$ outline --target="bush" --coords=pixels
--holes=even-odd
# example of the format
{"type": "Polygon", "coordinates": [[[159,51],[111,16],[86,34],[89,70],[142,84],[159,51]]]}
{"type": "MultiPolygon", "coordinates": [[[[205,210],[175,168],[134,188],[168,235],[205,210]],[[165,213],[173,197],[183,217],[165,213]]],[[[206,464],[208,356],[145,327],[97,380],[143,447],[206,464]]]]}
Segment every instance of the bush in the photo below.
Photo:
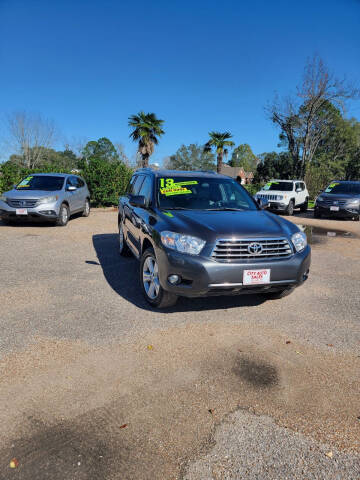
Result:
{"type": "Polygon", "coordinates": [[[88,185],[91,195],[91,201],[94,206],[104,206],[117,205],[119,196],[124,193],[133,171],[123,163],[118,161],[114,162],[99,158],[93,158],[83,167],[82,174],[88,185]]]}
{"type": "MultiPolygon", "coordinates": [[[[117,205],[119,196],[124,193],[133,171],[123,163],[119,161],[110,162],[109,160],[93,158],[86,164],[84,164],[80,174],[86,181],[88,185],[91,197],[91,203],[95,206],[102,206],[117,205]]],[[[38,173],[71,173],[71,170],[63,168],[54,168],[54,166],[44,166],[40,169],[29,169],[16,164],[16,163],[8,161],[0,165],[0,193],[10,190],[14,184],[16,184],[29,174],[38,173]]]]}
{"type": "Polygon", "coordinates": [[[261,191],[262,185],[258,183],[253,183],[255,184],[249,184],[243,185],[250,194],[251,195],[255,195],[260,189],[261,191]]]}

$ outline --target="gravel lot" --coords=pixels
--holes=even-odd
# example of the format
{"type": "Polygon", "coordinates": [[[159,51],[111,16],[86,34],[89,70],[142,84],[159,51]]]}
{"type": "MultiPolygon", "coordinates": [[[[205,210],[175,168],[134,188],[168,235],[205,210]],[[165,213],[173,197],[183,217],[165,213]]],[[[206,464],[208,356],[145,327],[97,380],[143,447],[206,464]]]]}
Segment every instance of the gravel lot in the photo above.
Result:
{"type": "Polygon", "coordinates": [[[181,299],[173,309],[163,312],[150,309],[143,300],[138,287],[138,264],[133,258],[123,259],[117,255],[116,211],[98,209],[88,218],[76,217],[64,228],[41,225],[0,226],[1,257],[0,380],[0,479],[156,479],[295,479],[360,479],[360,413],[360,224],[356,222],[314,220],[307,216],[294,216],[294,222],[325,228],[325,236],[313,235],[313,261],[309,280],[289,297],[271,303],[260,296],[224,297],[191,300],[181,299]],[[351,236],[327,236],[327,231],[351,232],[351,236]],[[20,462],[16,469],[9,469],[9,462],[14,457],[20,462]]]}

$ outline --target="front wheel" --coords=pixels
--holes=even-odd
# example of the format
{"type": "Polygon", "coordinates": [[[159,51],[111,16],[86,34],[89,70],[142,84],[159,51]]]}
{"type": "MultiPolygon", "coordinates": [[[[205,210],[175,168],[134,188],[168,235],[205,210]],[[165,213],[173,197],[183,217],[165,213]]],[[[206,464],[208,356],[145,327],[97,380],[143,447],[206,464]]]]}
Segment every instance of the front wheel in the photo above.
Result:
{"type": "Polygon", "coordinates": [[[290,201],[285,211],[285,214],[289,216],[292,216],[294,212],[294,204],[293,200],[290,200],[290,201]]]}
{"type": "Polygon", "coordinates": [[[314,218],[318,218],[318,219],[322,217],[321,213],[319,212],[317,208],[314,208],[314,218]]]}
{"type": "Polygon", "coordinates": [[[83,217],[88,217],[90,214],[90,203],[89,199],[86,199],[84,207],[82,214],[83,217]]]}
{"type": "Polygon", "coordinates": [[[66,204],[62,204],[59,211],[59,215],[56,221],[56,225],[59,226],[66,226],[69,220],[70,214],[70,212],[68,207],[66,204]]]}
{"type": "Polygon", "coordinates": [[[144,296],[147,302],[151,305],[158,308],[164,308],[172,306],[176,304],[178,296],[163,289],[159,280],[159,269],[154,250],[149,247],[142,256],[140,267],[140,280],[144,296]]]}

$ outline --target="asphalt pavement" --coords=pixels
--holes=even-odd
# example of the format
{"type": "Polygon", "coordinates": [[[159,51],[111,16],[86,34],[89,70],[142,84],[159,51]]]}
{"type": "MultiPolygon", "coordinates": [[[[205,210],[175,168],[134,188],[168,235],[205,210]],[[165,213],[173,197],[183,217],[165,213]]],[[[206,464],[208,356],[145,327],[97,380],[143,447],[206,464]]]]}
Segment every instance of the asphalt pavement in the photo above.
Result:
{"type": "Polygon", "coordinates": [[[360,222],[319,220],[297,215],[291,220],[315,228],[310,234],[313,244],[312,266],[309,280],[289,297],[274,301],[255,295],[201,299],[180,299],[176,307],[163,311],[150,308],[143,299],[139,287],[138,263],[134,258],[121,258],[117,253],[116,211],[97,209],[88,218],[76,217],[64,228],[41,225],[0,226],[1,263],[0,368],[0,479],[154,479],[331,479],[360,479],[360,321],[360,222]],[[12,457],[19,462],[15,470],[9,467],[12,457]]]}

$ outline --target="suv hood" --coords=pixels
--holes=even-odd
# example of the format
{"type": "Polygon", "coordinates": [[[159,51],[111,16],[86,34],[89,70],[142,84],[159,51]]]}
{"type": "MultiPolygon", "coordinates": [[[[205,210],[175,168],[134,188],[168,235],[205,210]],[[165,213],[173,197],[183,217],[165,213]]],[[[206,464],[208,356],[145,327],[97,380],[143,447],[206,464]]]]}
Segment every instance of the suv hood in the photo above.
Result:
{"type": "Polygon", "coordinates": [[[318,195],[327,199],[334,200],[343,200],[358,199],[360,198],[360,194],[336,194],[322,193],[318,195]]]}
{"type": "Polygon", "coordinates": [[[50,196],[58,195],[60,191],[59,190],[55,191],[32,190],[16,190],[14,189],[7,192],[5,192],[2,194],[10,199],[37,199],[50,196]]]}
{"type": "Polygon", "coordinates": [[[266,190],[261,190],[257,192],[257,194],[266,195],[276,195],[280,194],[284,195],[288,194],[289,196],[294,193],[293,191],[289,191],[275,190],[270,190],[272,191],[266,190]]]}
{"type": "Polygon", "coordinates": [[[298,227],[290,222],[269,212],[259,210],[251,211],[195,211],[172,211],[173,218],[166,217],[167,229],[173,229],[179,233],[187,234],[214,241],[218,238],[227,238],[231,237],[242,238],[262,238],[271,237],[288,236],[298,231],[298,227]]]}

